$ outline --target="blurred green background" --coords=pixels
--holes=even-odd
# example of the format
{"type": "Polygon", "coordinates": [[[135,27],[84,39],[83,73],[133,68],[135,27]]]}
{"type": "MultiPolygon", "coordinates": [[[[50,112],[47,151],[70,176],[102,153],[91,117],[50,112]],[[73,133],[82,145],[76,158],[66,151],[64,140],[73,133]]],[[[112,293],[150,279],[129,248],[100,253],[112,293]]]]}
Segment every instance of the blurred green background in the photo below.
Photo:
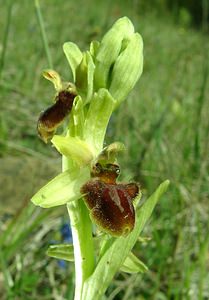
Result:
{"type": "MultiPolygon", "coordinates": [[[[69,67],[62,50],[62,44],[67,41],[72,41],[78,44],[81,49],[86,50],[90,41],[101,37],[119,17],[126,15],[131,19],[144,41],[144,70],[140,80],[128,99],[114,114],[109,125],[106,140],[107,144],[117,140],[123,142],[127,147],[127,152],[119,158],[122,171],[120,180],[124,181],[133,179],[141,183],[144,199],[152,193],[160,182],[168,178],[171,182],[170,188],[155,210],[151,220],[143,233],[144,242],[135,246],[135,253],[149,266],[149,271],[145,274],[130,275],[123,273],[117,275],[108,290],[105,299],[132,300],[155,299],[153,300],[209,299],[209,203],[209,116],[209,81],[208,77],[209,67],[209,33],[208,29],[209,13],[209,0],[155,0],[151,1],[141,0],[76,0],[42,0],[40,3],[53,66],[67,81],[72,79],[69,67]]],[[[67,219],[64,207],[45,210],[34,207],[30,202],[31,195],[51,178],[60,172],[60,156],[50,145],[45,145],[36,135],[36,123],[39,112],[51,104],[54,93],[53,86],[41,77],[42,70],[49,67],[49,65],[33,0],[0,0],[0,299],[61,299],[72,299],[74,278],[73,273],[73,265],[63,265],[45,255],[48,245],[63,240],[62,227],[67,219]]]]}

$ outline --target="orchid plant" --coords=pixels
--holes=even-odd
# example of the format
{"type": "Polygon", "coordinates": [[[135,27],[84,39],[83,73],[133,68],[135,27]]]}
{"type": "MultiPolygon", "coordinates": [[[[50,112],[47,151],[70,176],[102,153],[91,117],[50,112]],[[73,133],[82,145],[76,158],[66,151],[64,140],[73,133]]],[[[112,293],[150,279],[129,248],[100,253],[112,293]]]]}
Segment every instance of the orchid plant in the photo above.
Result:
{"type": "Polygon", "coordinates": [[[37,127],[40,137],[47,143],[49,139],[62,156],[62,172],[42,188],[33,196],[32,201],[35,205],[46,208],[62,205],[66,205],[69,214],[74,244],[53,245],[49,247],[47,255],[68,261],[75,261],[75,300],[96,300],[103,299],[105,292],[118,270],[130,273],[144,272],[148,267],[131,252],[146,222],[149,218],[158,200],[168,187],[169,181],[163,182],[151,196],[142,205],[138,205],[141,195],[138,183],[116,183],[120,170],[117,160],[118,153],[126,148],[122,143],[114,142],[104,148],[105,135],[109,120],[113,112],[127,97],[141,75],[143,67],[143,43],[140,34],[135,32],[133,25],[127,16],[119,19],[105,35],[101,41],[92,41],[89,50],[82,52],[75,43],[68,42],[63,45],[63,49],[71,68],[74,82],[63,82],[59,74],[53,70],[45,70],[43,76],[54,84],[55,90],[55,103],[44,111],[39,118],[37,127]],[[56,135],[56,130],[67,117],[68,121],[61,135],[56,135]]]}

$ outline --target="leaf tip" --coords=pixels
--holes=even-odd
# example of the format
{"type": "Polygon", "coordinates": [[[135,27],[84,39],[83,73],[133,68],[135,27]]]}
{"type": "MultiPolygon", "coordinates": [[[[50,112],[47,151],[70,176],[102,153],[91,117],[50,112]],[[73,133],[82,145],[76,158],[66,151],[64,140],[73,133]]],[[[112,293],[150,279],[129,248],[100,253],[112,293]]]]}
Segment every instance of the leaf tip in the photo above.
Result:
{"type": "Polygon", "coordinates": [[[162,184],[164,186],[165,192],[170,184],[170,180],[169,179],[165,180],[162,184]]]}

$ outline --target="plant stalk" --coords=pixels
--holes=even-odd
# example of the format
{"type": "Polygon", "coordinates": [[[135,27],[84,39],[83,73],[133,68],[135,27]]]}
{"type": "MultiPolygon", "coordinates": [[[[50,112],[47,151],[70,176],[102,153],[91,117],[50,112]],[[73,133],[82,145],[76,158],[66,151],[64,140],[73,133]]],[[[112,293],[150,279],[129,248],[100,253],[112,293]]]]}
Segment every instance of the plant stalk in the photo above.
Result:
{"type": "Polygon", "coordinates": [[[51,56],[49,48],[47,36],[45,30],[44,23],[41,12],[39,0],[35,0],[35,7],[38,20],[38,21],[40,28],[42,39],[46,55],[48,63],[50,69],[53,69],[53,65],[51,56]]]}
{"type": "Polygon", "coordinates": [[[11,0],[9,3],[8,8],[6,24],[6,26],[3,39],[2,47],[2,51],[0,59],[0,78],[1,78],[4,66],[6,53],[8,41],[9,32],[10,30],[11,20],[12,12],[14,1],[11,0]]]}
{"type": "MultiPolygon", "coordinates": [[[[81,300],[82,296],[83,286],[86,279],[91,275],[94,270],[94,263],[95,265],[94,256],[94,251],[92,233],[92,226],[88,211],[82,199],[67,204],[67,208],[70,219],[72,233],[73,239],[74,252],[75,270],[75,289],[74,300],[81,300]]],[[[63,156],[62,165],[63,171],[68,169],[69,162],[67,158],[63,156]]]]}

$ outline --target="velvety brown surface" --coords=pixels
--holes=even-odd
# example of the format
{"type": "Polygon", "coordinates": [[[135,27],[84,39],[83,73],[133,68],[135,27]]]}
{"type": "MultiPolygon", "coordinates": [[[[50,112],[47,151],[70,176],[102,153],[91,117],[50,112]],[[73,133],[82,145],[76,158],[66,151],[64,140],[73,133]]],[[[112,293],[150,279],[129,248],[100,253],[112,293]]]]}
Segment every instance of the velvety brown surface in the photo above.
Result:
{"type": "Polygon", "coordinates": [[[97,179],[93,179],[88,182],[82,187],[82,193],[86,194],[84,198],[87,205],[90,210],[90,214],[94,222],[105,231],[113,235],[118,236],[126,234],[131,231],[134,227],[135,221],[135,213],[134,208],[132,203],[133,199],[137,196],[138,192],[138,187],[135,183],[127,184],[111,184],[103,182],[97,179]]]}
{"type": "Polygon", "coordinates": [[[61,124],[64,119],[70,112],[72,108],[73,102],[75,95],[68,91],[61,91],[58,95],[55,100],[56,100],[55,104],[46,109],[45,111],[40,114],[37,125],[37,129],[40,137],[41,137],[46,143],[48,139],[52,138],[57,127],[61,124]]]}

